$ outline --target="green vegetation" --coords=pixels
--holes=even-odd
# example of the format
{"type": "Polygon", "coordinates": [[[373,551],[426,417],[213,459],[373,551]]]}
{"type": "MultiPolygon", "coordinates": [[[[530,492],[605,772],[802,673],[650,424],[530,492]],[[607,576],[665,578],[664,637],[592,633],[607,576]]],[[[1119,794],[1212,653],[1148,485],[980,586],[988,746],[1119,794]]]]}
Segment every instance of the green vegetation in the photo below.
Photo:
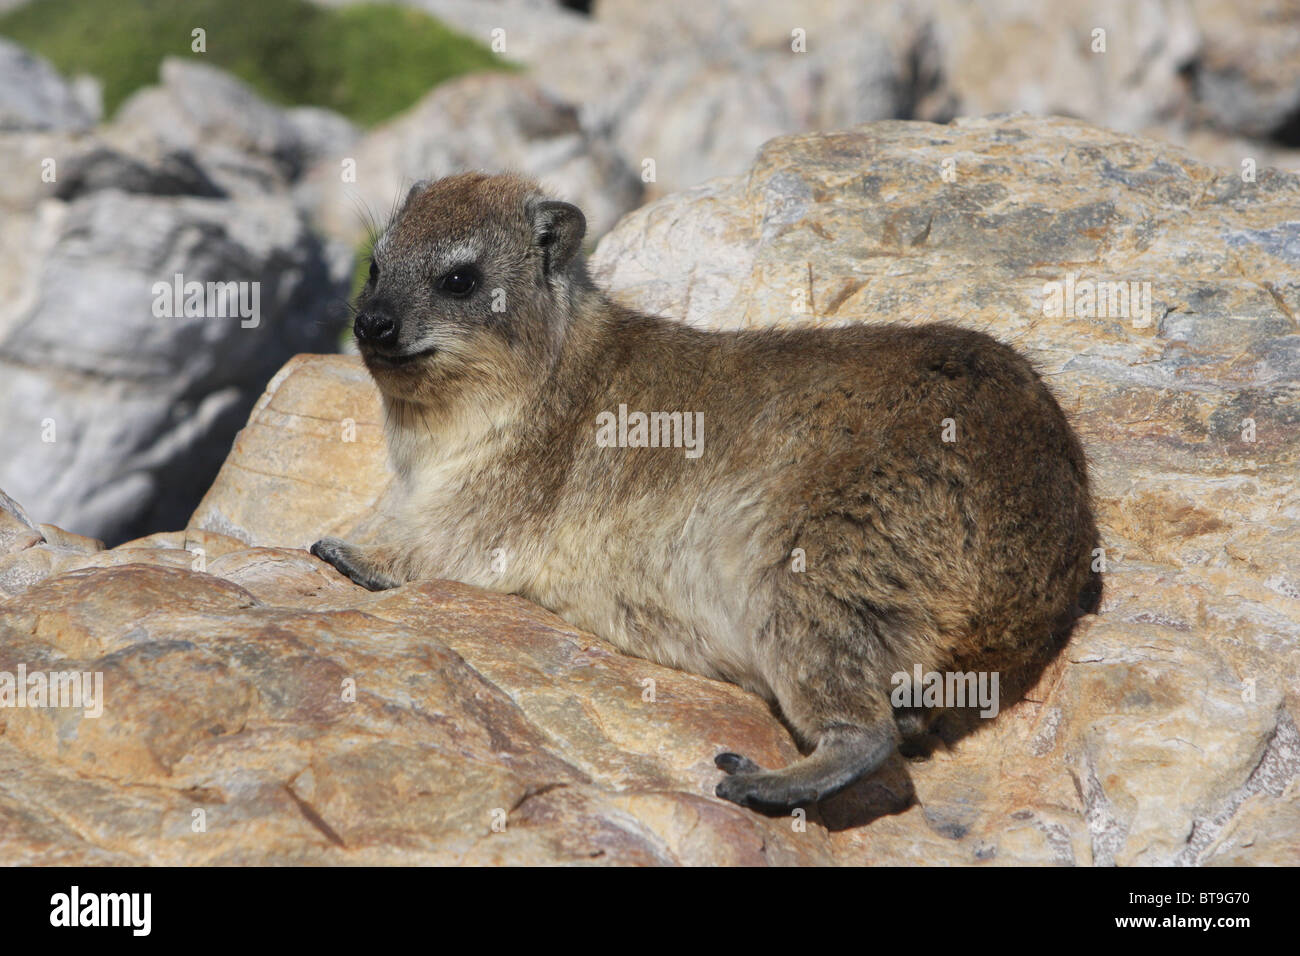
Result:
{"type": "Polygon", "coordinates": [[[324,9],[304,0],[118,0],[39,0],[0,16],[0,33],[50,60],[63,74],[89,73],[103,80],[106,111],[110,113],[135,90],[158,82],[159,63],[167,55],[191,58],[229,70],[274,102],[289,105],[318,105],[333,109],[366,126],[404,110],[437,83],[465,72],[510,68],[477,41],[457,33],[415,9],[377,4],[324,9]],[[206,30],[206,53],[191,52],[192,30],[206,30]]]}

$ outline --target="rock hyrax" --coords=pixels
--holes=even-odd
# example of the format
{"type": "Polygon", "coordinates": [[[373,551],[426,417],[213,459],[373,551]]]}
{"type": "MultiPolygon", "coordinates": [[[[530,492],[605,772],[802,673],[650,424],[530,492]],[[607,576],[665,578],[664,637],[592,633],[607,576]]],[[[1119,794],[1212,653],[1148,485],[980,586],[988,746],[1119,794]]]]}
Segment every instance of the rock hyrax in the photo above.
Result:
{"type": "Polygon", "coordinates": [[[898,674],[1015,668],[1050,645],[1081,604],[1091,609],[1099,592],[1090,565],[1097,540],[1084,454],[1058,404],[1025,358],[987,335],[944,323],[788,330],[707,331],[621,307],[592,285],[580,255],[585,216],[519,177],[466,174],[415,185],[377,244],[353,327],[361,355],[381,391],[394,484],[380,511],[391,518],[377,545],[360,546],[325,537],[311,551],[371,590],[435,576],[524,596],[637,656],[741,685],[775,703],[808,754],[786,769],[763,769],[739,754],[720,754],[718,796],[756,808],[785,808],[816,801],[879,767],[899,743],[924,730],[935,709],[891,704],[898,674]]]}

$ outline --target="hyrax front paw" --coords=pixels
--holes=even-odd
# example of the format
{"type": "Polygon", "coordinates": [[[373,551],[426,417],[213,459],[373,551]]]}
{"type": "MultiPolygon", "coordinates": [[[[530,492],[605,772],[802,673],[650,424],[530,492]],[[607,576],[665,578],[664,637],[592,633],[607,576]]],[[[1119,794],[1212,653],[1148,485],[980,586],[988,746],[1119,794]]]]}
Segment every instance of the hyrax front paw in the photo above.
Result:
{"type": "Polygon", "coordinates": [[[311,547],[309,552],[330,564],[354,582],[373,591],[388,589],[396,586],[397,582],[371,566],[365,559],[357,548],[337,538],[328,537],[318,540],[311,547]]]}

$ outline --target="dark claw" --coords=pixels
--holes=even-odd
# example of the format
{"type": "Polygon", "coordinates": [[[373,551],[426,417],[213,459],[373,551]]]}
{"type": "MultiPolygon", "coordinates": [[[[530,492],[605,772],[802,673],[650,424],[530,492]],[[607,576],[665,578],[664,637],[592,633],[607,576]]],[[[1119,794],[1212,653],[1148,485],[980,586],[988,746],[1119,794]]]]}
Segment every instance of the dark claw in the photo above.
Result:
{"type": "Polygon", "coordinates": [[[316,541],[310,548],[310,553],[334,567],[338,571],[355,583],[373,591],[385,590],[394,585],[389,582],[379,580],[355,565],[346,555],[347,544],[327,538],[316,541]]]}
{"type": "Polygon", "coordinates": [[[758,772],[762,769],[749,758],[730,752],[725,752],[715,757],[715,765],[720,769],[729,774],[758,772]]]}

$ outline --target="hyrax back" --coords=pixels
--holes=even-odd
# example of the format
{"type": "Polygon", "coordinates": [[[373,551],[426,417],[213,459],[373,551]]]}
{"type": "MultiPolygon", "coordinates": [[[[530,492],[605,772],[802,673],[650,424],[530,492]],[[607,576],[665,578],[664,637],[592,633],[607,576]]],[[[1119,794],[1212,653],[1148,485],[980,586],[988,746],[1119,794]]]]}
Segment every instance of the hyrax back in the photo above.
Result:
{"type": "Polygon", "coordinates": [[[1097,592],[1089,562],[1097,540],[1083,452],[1056,402],[1027,361],[987,335],[945,324],[712,333],[622,309],[592,286],[578,253],[585,225],[577,208],[545,199],[527,180],[472,174],[416,186],[380,242],[354,326],[362,355],[382,392],[396,483],[381,511],[390,521],[381,543],[365,548],[326,538],[312,549],[359,583],[378,589],[422,577],[445,577],[530,598],[638,656],[745,685],[774,703],[812,753],[789,768],[763,771],[741,756],[721,754],[719,795],[746,805],[779,808],[815,801],[878,767],[905,735],[924,729],[927,711],[890,705],[898,674],[1021,668],[1051,648],[1054,636],[1097,592]]]}

